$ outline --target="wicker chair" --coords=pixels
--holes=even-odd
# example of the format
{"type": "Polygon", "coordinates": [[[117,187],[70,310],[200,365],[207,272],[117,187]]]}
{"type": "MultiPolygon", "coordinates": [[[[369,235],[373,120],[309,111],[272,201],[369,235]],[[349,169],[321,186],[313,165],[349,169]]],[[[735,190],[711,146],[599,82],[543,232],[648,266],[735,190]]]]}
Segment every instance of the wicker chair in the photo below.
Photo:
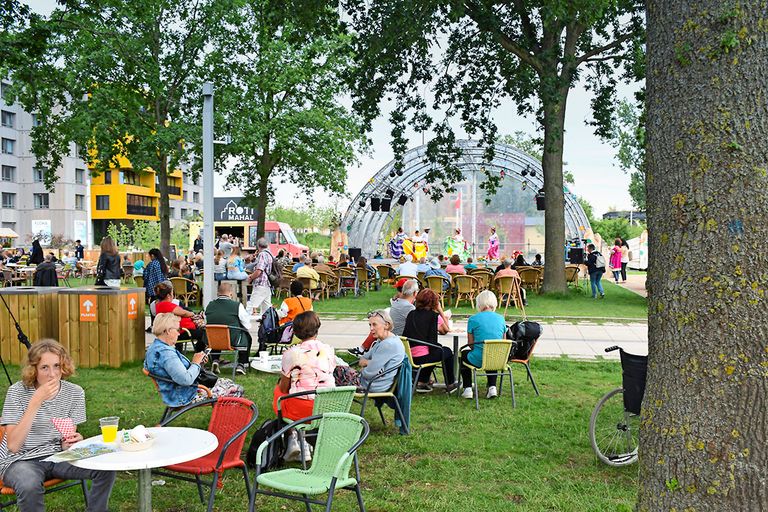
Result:
{"type": "Polygon", "coordinates": [[[521,280],[521,286],[526,289],[531,291],[538,292],[540,290],[541,282],[540,278],[541,276],[541,271],[535,267],[527,267],[517,270],[521,280]]]}
{"type": "Polygon", "coordinates": [[[512,398],[513,409],[516,405],[514,391],[514,384],[512,378],[511,368],[508,362],[509,356],[512,346],[512,342],[508,340],[487,340],[483,342],[482,364],[479,368],[462,361],[462,365],[472,370],[473,377],[472,384],[476,405],[476,409],[479,410],[479,397],[477,381],[477,376],[487,376],[490,374],[498,374],[498,393],[501,394],[503,380],[505,373],[509,376],[512,398]]]}
{"type": "Polygon", "coordinates": [[[181,277],[172,277],[170,280],[172,284],[175,297],[181,301],[184,301],[185,306],[188,306],[191,301],[194,304],[198,303],[200,299],[200,288],[194,281],[181,277]]]}
{"type": "Polygon", "coordinates": [[[508,307],[511,301],[514,307],[521,310],[523,317],[525,317],[525,311],[520,288],[520,278],[515,276],[506,276],[502,277],[496,277],[494,280],[494,286],[497,292],[498,296],[503,298],[506,294],[504,316],[506,317],[508,307]]]}
{"type": "Polygon", "coordinates": [[[472,305],[475,298],[480,290],[480,282],[475,276],[469,275],[457,275],[454,279],[456,290],[456,301],[454,307],[458,307],[461,300],[470,301],[470,305],[472,305]]]}

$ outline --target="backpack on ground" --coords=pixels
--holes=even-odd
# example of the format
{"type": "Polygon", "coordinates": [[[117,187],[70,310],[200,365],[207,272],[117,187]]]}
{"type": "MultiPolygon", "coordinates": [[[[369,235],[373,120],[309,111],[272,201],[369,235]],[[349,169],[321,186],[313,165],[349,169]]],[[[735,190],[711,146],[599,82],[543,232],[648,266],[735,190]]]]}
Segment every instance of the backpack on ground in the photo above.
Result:
{"type": "Polygon", "coordinates": [[[274,307],[270,306],[261,317],[261,322],[258,331],[257,337],[259,345],[259,351],[267,350],[267,346],[280,342],[282,331],[277,313],[274,307]]]}
{"type": "MultiPolygon", "coordinates": [[[[264,421],[254,434],[249,445],[246,456],[246,463],[248,467],[253,468],[256,466],[256,457],[259,446],[270,437],[279,431],[283,425],[277,418],[264,421]]],[[[279,438],[269,445],[262,456],[261,465],[262,472],[278,467],[281,465],[285,449],[285,442],[283,438],[279,438]]]]}
{"type": "Polygon", "coordinates": [[[530,355],[533,345],[540,336],[542,332],[542,328],[539,323],[530,321],[518,321],[507,328],[506,338],[516,342],[513,347],[510,353],[510,359],[527,359],[530,355]]]}
{"type": "Polygon", "coordinates": [[[605,269],[606,265],[606,261],[604,256],[599,252],[594,253],[596,254],[595,267],[599,269],[600,268],[601,268],[605,269]]]}

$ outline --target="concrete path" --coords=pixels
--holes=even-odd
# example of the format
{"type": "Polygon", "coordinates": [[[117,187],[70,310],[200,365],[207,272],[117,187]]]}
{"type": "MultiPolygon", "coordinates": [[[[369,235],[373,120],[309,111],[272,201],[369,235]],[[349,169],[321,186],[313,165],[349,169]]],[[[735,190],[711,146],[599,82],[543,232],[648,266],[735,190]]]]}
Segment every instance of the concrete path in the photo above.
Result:
{"type": "MultiPolygon", "coordinates": [[[[604,349],[613,345],[619,345],[627,352],[647,356],[647,324],[643,323],[620,324],[616,323],[595,324],[591,323],[580,323],[576,324],[561,322],[550,324],[543,324],[543,332],[535,350],[536,356],[555,358],[565,356],[576,359],[594,359],[601,357],[608,359],[619,359],[618,351],[605,354],[604,349]]],[[[368,334],[368,323],[363,320],[331,320],[327,319],[323,321],[318,339],[338,349],[346,349],[359,346],[368,334]]],[[[454,335],[459,337],[459,346],[466,344],[466,321],[454,321],[455,331],[439,338],[441,343],[452,348],[454,335]]],[[[147,334],[145,343],[149,344],[155,339],[151,334],[147,334]]],[[[256,339],[256,331],[252,330],[252,336],[256,339]]]]}
{"type": "Polygon", "coordinates": [[[627,277],[627,282],[619,285],[642,296],[647,298],[646,281],[646,274],[629,274],[627,277]]]}

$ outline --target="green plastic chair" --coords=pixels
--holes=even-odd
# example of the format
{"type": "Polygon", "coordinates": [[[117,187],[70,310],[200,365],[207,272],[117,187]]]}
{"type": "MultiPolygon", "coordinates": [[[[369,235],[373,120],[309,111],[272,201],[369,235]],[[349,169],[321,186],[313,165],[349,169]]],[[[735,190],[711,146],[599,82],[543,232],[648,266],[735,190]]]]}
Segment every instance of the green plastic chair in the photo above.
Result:
{"type": "MultiPolygon", "coordinates": [[[[354,397],[356,389],[355,386],[342,386],[338,387],[316,388],[318,389],[294,393],[279,397],[277,403],[277,411],[278,419],[288,423],[294,420],[282,417],[281,402],[286,399],[314,394],[315,395],[312,414],[314,416],[332,412],[349,413],[354,397]]],[[[304,432],[319,429],[319,421],[314,421],[307,424],[302,424],[297,427],[299,437],[301,452],[301,459],[304,465],[304,443],[302,442],[305,437],[312,437],[314,434],[304,432]]]]}
{"type": "Polygon", "coordinates": [[[509,357],[513,342],[508,340],[498,339],[500,340],[485,340],[483,343],[482,366],[478,368],[465,362],[462,359],[462,365],[472,369],[473,377],[472,385],[474,393],[476,405],[476,409],[479,410],[479,398],[477,380],[477,376],[487,376],[494,373],[498,375],[498,388],[499,396],[501,393],[503,380],[505,373],[509,376],[511,391],[513,408],[516,407],[514,387],[514,382],[512,377],[511,368],[508,363],[509,357]]]}
{"type": "Polygon", "coordinates": [[[369,399],[373,399],[375,405],[378,411],[383,424],[387,424],[383,414],[382,407],[389,402],[394,406],[395,412],[395,419],[400,420],[402,424],[406,424],[404,414],[396,394],[398,385],[400,378],[400,372],[404,367],[403,362],[385,371],[381,371],[371,380],[363,391],[355,393],[355,400],[361,400],[361,408],[360,415],[364,416],[366,406],[369,399]],[[395,373],[395,377],[389,389],[385,391],[377,392],[371,392],[370,389],[373,383],[393,373],[395,373]]]}
{"type": "Polygon", "coordinates": [[[249,512],[254,512],[256,494],[270,495],[303,502],[310,511],[312,504],[325,505],[327,512],[331,511],[334,494],[337,488],[349,488],[355,491],[360,511],[365,511],[360,485],[360,475],[357,462],[357,450],[369,435],[369,425],[362,417],[347,413],[326,413],[305,418],[286,425],[259,446],[256,456],[256,473],[250,494],[249,512]],[[269,444],[284,435],[287,430],[319,421],[319,431],[312,463],[309,469],[284,469],[261,474],[261,465],[263,454],[269,444]],[[328,493],[326,501],[310,497],[328,493]],[[355,463],[355,477],[349,477],[353,462],[355,463]],[[278,492],[263,489],[259,486],[272,488],[278,492]]]}

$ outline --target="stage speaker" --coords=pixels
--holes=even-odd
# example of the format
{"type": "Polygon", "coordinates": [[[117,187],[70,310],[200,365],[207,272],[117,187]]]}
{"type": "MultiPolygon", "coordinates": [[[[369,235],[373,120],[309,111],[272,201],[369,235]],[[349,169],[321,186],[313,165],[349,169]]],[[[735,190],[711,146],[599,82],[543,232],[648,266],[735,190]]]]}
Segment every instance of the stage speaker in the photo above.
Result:
{"type": "Polygon", "coordinates": [[[353,247],[349,247],[348,250],[349,257],[352,258],[356,262],[359,260],[362,254],[362,250],[361,248],[353,247]]]}
{"type": "Polygon", "coordinates": [[[537,210],[545,210],[545,193],[541,189],[535,196],[537,210]]]}
{"type": "Polygon", "coordinates": [[[379,211],[380,209],[380,205],[381,201],[380,198],[375,197],[371,197],[371,211],[379,211]]]}
{"type": "Polygon", "coordinates": [[[584,263],[584,248],[580,247],[574,247],[569,249],[569,262],[572,264],[580,264],[584,263]]]}
{"type": "Polygon", "coordinates": [[[408,200],[408,197],[404,194],[400,196],[398,200],[398,204],[402,206],[406,204],[408,200]]]}
{"type": "Polygon", "coordinates": [[[391,204],[392,200],[391,198],[385,198],[381,200],[381,203],[380,208],[382,212],[389,212],[391,208],[391,204]]]}

